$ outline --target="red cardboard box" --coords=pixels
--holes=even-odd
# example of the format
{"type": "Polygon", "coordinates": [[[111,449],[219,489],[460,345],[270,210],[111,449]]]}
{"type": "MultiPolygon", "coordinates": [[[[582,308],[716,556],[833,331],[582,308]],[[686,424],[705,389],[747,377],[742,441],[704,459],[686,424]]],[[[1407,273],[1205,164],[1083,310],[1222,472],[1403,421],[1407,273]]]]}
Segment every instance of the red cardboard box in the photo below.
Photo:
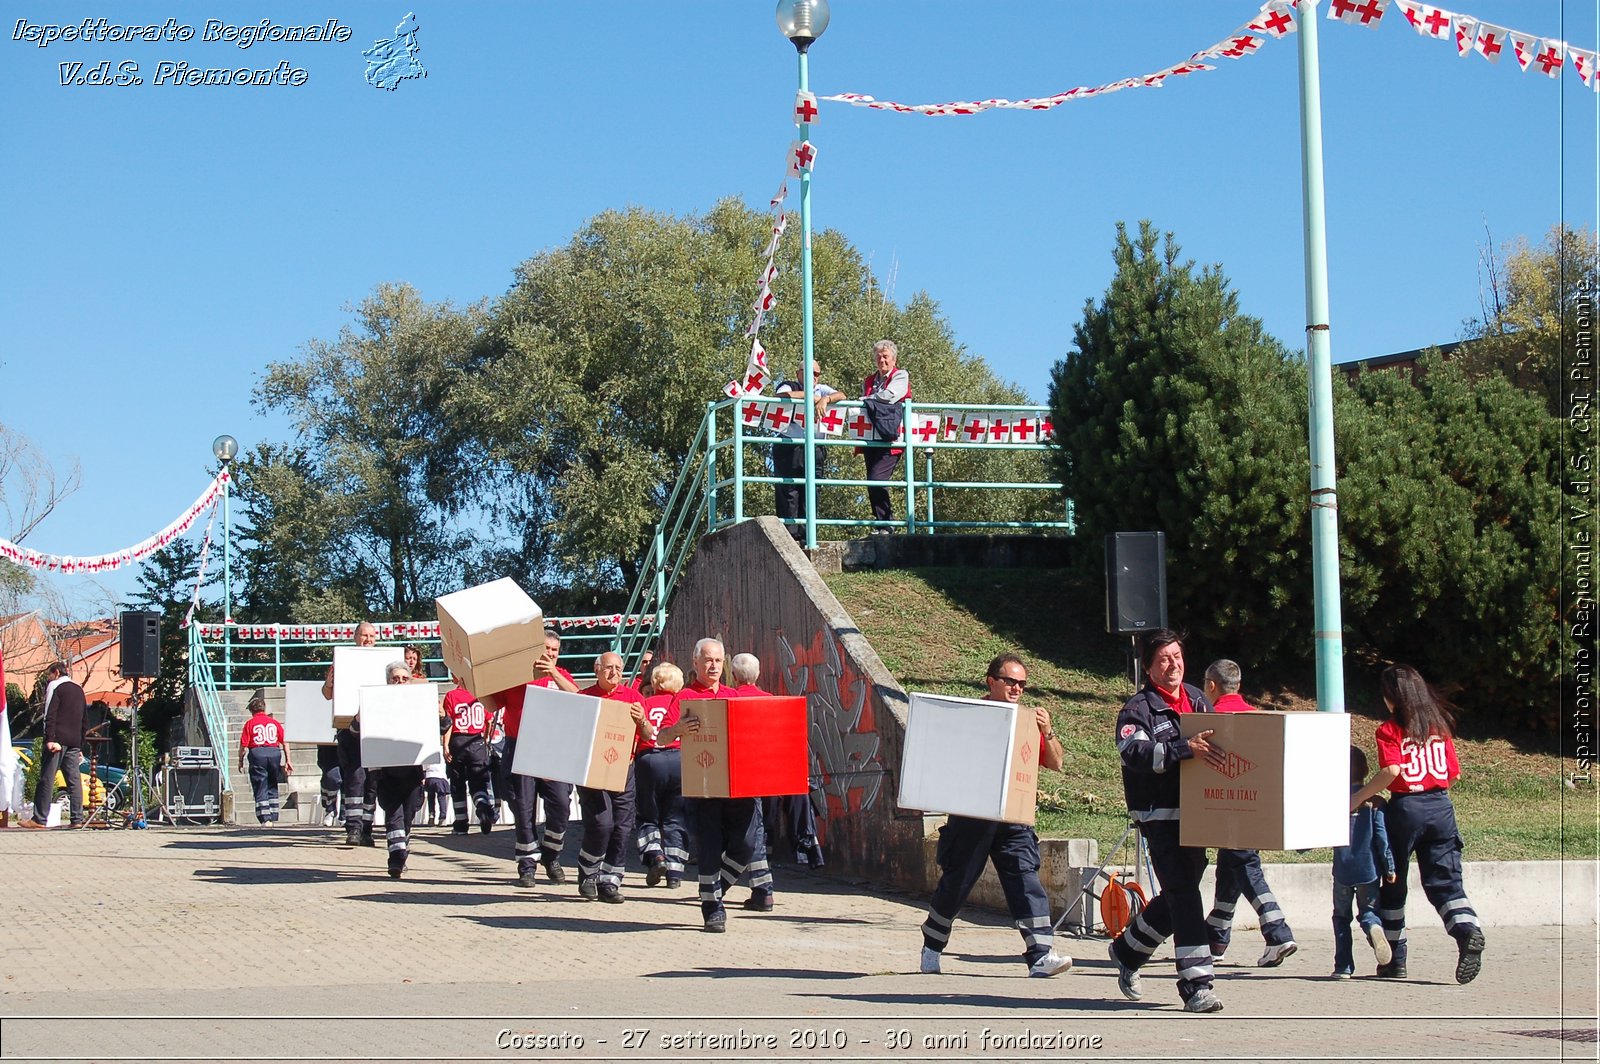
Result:
{"type": "Polygon", "coordinates": [[[682,794],[690,798],[740,798],[808,794],[809,785],[808,722],[805,696],[773,696],[730,699],[693,700],[683,703],[683,715],[698,717],[701,730],[682,734],[682,794]]]}

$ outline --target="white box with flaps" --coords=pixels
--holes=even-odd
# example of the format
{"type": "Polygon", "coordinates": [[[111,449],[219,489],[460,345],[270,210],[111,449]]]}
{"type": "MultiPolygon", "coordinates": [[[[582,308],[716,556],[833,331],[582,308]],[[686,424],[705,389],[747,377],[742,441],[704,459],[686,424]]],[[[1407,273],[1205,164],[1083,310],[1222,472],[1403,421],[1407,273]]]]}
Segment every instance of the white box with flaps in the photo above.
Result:
{"type": "Polygon", "coordinates": [[[365,687],[360,690],[360,736],[362,765],[367,769],[424,765],[443,761],[440,734],[438,684],[412,683],[365,687]]]}
{"type": "Polygon", "coordinates": [[[464,680],[468,689],[481,697],[520,686],[533,679],[533,666],[544,651],[543,613],[538,605],[510,577],[436,598],[442,653],[447,669],[464,680]]]}
{"type": "Polygon", "coordinates": [[[314,680],[291,680],[284,683],[282,718],[286,742],[331,745],[337,742],[333,723],[333,703],[322,696],[322,682],[314,680]]]}
{"type": "Polygon", "coordinates": [[[1034,709],[1009,703],[912,692],[910,698],[897,803],[900,807],[1024,825],[1034,824],[1038,782],[1038,760],[1042,741],[1034,709]]]}
{"type": "Polygon", "coordinates": [[[526,687],[519,734],[527,738],[517,743],[513,756],[512,773],[618,793],[625,788],[635,734],[629,703],[538,686],[526,687]]]}
{"type": "Polygon", "coordinates": [[[372,647],[340,646],[334,648],[333,657],[334,681],[332,707],[332,723],[335,728],[346,728],[360,709],[359,692],[363,687],[384,685],[386,681],[385,671],[388,665],[397,661],[403,662],[403,651],[397,647],[372,647]]]}

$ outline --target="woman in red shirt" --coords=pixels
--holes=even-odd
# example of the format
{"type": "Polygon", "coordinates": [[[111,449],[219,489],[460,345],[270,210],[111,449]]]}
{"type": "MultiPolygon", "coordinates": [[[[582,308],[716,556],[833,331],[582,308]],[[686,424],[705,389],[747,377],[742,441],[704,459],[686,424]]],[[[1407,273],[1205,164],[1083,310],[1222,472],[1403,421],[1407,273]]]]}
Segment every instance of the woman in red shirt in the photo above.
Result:
{"type": "Polygon", "coordinates": [[[1382,810],[1396,866],[1393,881],[1380,884],[1377,908],[1393,952],[1392,961],[1377,968],[1379,978],[1406,978],[1406,919],[1408,857],[1415,852],[1423,890],[1458,946],[1457,983],[1469,983],[1480,973],[1485,940],[1478,917],[1465,894],[1462,879],[1462,844],[1448,790],[1461,773],[1453,741],[1455,708],[1438,696],[1413,667],[1398,664],[1384,671],[1379,687],[1391,716],[1375,732],[1380,767],[1371,780],[1351,797],[1352,812],[1387,787],[1391,795],[1382,810]]]}
{"type": "Polygon", "coordinates": [[[257,691],[249,701],[248,708],[252,714],[240,730],[240,771],[248,771],[255,802],[255,810],[259,823],[270,828],[278,822],[278,786],[280,775],[292,772],[283,727],[268,712],[263,691],[257,691]]]}

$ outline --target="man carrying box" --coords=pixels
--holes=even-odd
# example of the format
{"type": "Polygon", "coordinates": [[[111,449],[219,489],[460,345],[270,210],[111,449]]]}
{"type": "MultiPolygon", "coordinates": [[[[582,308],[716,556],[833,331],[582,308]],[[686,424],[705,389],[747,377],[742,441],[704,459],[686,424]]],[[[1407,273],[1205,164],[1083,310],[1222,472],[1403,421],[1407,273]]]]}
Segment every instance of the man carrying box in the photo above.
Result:
{"type": "MultiPolygon", "coordinates": [[[[722,898],[722,865],[732,871],[735,878],[748,870],[753,890],[745,908],[769,912],[774,906],[770,871],[763,860],[758,868],[754,855],[759,836],[759,809],[755,798],[698,798],[689,802],[688,818],[695,837],[700,901],[705,932],[722,934],[726,929],[726,914],[722,898]]],[[[698,732],[700,722],[684,704],[699,699],[727,699],[737,696],[733,690],[720,683],[726,652],[720,640],[704,637],[695,644],[693,659],[696,680],[677,694],[674,706],[680,716],[679,723],[661,731],[658,742],[669,742],[687,732],[698,732]]]]}
{"type": "MultiPolygon", "coordinates": [[[[636,786],[634,765],[630,757],[625,787],[619,793],[581,786],[577,787],[584,828],[583,840],[579,855],[579,895],[586,899],[622,903],[621,885],[626,866],[627,851],[636,823],[636,786]]],[[[582,690],[582,694],[631,704],[633,722],[639,738],[651,743],[655,736],[655,728],[644,716],[643,698],[635,688],[622,685],[623,667],[621,656],[614,652],[604,652],[594,662],[596,683],[582,690]]],[[[630,752],[638,747],[637,741],[630,745],[630,752]]]]}
{"type": "MultiPolygon", "coordinates": [[[[1048,977],[1071,968],[1072,959],[1053,950],[1053,931],[1048,898],[1038,874],[1041,862],[1037,835],[1030,826],[951,815],[940,830],[936,857],[942,873],[931,900],[929,914],[921,928],[924,941],[919,969],[925,974],[939,974],[941,955],[949,940],[956,916],[988,863],[993,863],[1013,920],[1025,942],[1024,959],[1031,977],[1048,977]]],[[[1027,670],[1017,655],[1004,653],[991,661],[986,674],[986,701],[1019,704],[1027,685],[1027,670]]],[[[1063,764],[1063,749],[1055,734],[1047,711],[1040,706],[1034,712],[1040,735],[1039,764],[1059,772],[1063,764]]]]}
{"type": "MultiPolygon", "coordinates": [[[[817,837],[816,821],[809,794],[762,798],[761,803],[761,817],[764,837],[763,850],[769,852],[780,833],[780,825],[787,824],[796,854],[796,859],[814,869],[820,869],[825,862],[817,837]]],[[[740,652],[730,660],[730,671],[737,686],[735,690],[740,697],[770,697],[771,693],[759,687],[761,662],[754,654],[740,652]]]]}
{"type": "MultiPolygon", "coordinates": [[[[564,871],[559,863],[570,809],[571,784],[541,780],[508,772],[509,792],[507,796],[514,817],[515,845],[519,887],[536,886],[535,869],[542,865],[550,883],[565,883],[564,871]],[[542,852],[537,836],[536,803],[541,797],[544,801],[545,815],[542,852]]],[[[497,696],[501,704],[506,738],[502,761],[508,766],[514,763],[515,749],[519,736],[526,686],[537,686],[577,693],[578,688],[570,673],[558,664],[561,639],[556,629],[547,628],[544,635],[545,651],[534,666],[533,676],[528,685],[511,689],[497,696]]]]}
{"type": "Polygon", "coordinates": [[[1161,890],[1109,946],[1109,954],[1118,971],[1118,988],[1130,1001],[1143,998],[1138,970],[1168,937],[1174,937],[1179,992],[1186,1011],[1200,1013],[1221,1011],[1222,1005],[1212,990],[1214,974],[1199,884],[1207,862],[1205,849],[1179,845],[1179,761],[1201,756],[1219,768],[1226,766],[1225,752],[1207,741],[1213,732],[1206,729],[1187,741],[1180,737],[1178,719],[1184,713],[1213,711],[1202,691],[1182,682],[1184,666],[1180,637],[1169,629],[1157,629],[1143,636],[1140,658],[1149,681],[1122,707],[1115,725],[1127,806],[1146,843],[1161,890]]]}
{"type": "MultiPolygon", "coordinates": [[[[373,819],[375,789],[361,763],[359,734],[347,726],[338,730],[335,735],[345,810],[346,844],[374,846],[373,819]]],[[[376,647],[378,633],[376,626],[364,620],[356,626],[354,642],[359,647],[376,647]]],[[[334,668],[330,664],[322,689],[323,698],[332,703],[334,695],[334,668]]]]}
{"type": "MultiPolygon", "coordinates": [[[[422,765],[401,765],[368,770],[368,776],[374,780],[376,799],[385,816],[388,876],[397,880],[403,876],[409,853],[409,839],[415,818],[422,805],[425,770],[422,765]]],[[[401,685],[413,682],[411,669],[402,658],[386,667],[385,677],[387,685],[401,685]]],[[[359,735],[359,717],[351,726],[359,735]]]]}
{"type": "MultiPolygon", "coordinates": [[[[1220,964],[1229,944],[1234,910],[1242,892],[1257,913],[1266,948],[1256,964],[1260,967],[1276,967],[1298,950],[1292,933],[1265,878],[1258,851],[1218,848],[1213,909],[1207,918],[1212,965],[1220,964]]],[[[1243,673],[1236,662],[1220,658],[1206,669],[1203,692],[1216,712],[1254,712],[1253,708],[1238,693],[1243,673]]]]}

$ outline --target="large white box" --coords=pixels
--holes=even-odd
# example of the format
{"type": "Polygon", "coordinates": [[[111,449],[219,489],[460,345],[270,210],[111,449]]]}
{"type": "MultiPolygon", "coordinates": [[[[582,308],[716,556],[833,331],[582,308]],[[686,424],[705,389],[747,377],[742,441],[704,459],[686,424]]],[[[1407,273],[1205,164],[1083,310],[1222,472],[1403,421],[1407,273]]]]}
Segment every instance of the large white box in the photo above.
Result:
{"type": "Polygon", "coordinates": [[[404,661],[403,651],[397,647],[370,647],[340,646],[333,649],[334,682],[332,706],[333,713],[332,722],[337,729],[347,727],[360,708],[359,691],[364,687],[385,685],[386,681],[386,668],[390,663],[404,661]]]}
{"type": "Polygon", "coordinates": [[[360,688],[360,730],[362,766],[367,769],[423,765],[443,761],[440,734],[438,684],[412,683],[360,688]]]}
{"type": "Polygon", "coordinates": [[[1042,741],[1034,709],[1009,703],[912,692],[902,758],[898,803],[901,807],[1025,825],[1034,824],[1038,782],[1038,759],[1042,741]]]}
{"type": "Polygon", "coordinates": [[[480,697],[516,687],[533,679],[533,666],[544,652],[543,616],[539,606],[510,577],[436,598],[442,653],[447,668],[480,697]]]}
{"type": "Polygon", "coordinates": [[[518,741],[513,755],[512,772],[517,774],[614,792],[624,790],[636,731],[628,703],[531,685],[526,688],[518,741]]]}
{"type": "Polygon", "coordinates": [[[1347,713],[1258,711],[1242,713],[1186,714],[1180,720],[1180,732],[1186,739],[1207,728],[1215,732],[1211,739],[1227,753],[1225,768],[1218,770],[1199,757],[1180,762],[1180,841],[1182,845],[1250,849],[1301,849],[1349,845],[1350,729],[1347,713]]]}
{"type": "Polygon", "coordinates": [[[286,741],[293,743],[312,743],[320,745],[333,745],[336,741],[333,719],[333,704],[322,696],[322,682],[313,680],[291,680],[284,683],[282,717],[286,741]]]}

